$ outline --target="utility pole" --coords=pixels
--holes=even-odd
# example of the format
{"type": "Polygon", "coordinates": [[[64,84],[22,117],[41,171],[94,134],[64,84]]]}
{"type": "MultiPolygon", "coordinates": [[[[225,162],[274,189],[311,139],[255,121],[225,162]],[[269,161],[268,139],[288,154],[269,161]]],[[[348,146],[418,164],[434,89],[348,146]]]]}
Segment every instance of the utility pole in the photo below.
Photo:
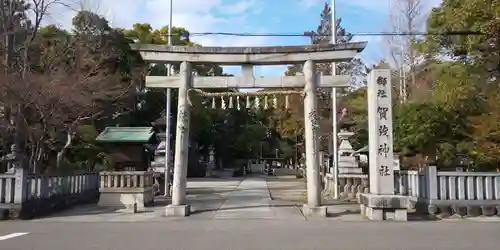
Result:
{"type": "MultiPolygon", "coordinates": [[[[332,134],[333,150],[333,175],[334,179],[333,198],[338,199],[339,198],[338,175],[338,144],[337,129],[338,131],[337,124],[337,90],[334,86],[332,89],[332,120],[333,124],[332,128],[333,128],[332,134]]],[[[332,30],[331,43],[336,44],[337,33],[336,24],[336,19],[335,0],[331,0],[331,32],[332,30]]],[[[335,76],[337,73],[336,67],[336,63],[332,61],[332,76],[335,76]]]]}
{"type": "MultiPolygon", "coordinates": [[[[171,88],[166,88],[166,113],[165,117],[166,121],[166,129],[165,134],[166,132],[165,157],[165,170],[164,168],[165,179],[164,196],[166,197],[170,196],[170,163],[172,160],[171,158],[172,156],[170,152],[171,150],[171,92],[171,88]]],[[[167,41],[169,46],[172,45],[172,28],[173,28],[172,24],[173,4],[173,0],[169,0],[169,17],[168,36],[167,41]]],[[[171,65],[167,63],[167,77],[172,75],[171,69],[171,65]]]]}

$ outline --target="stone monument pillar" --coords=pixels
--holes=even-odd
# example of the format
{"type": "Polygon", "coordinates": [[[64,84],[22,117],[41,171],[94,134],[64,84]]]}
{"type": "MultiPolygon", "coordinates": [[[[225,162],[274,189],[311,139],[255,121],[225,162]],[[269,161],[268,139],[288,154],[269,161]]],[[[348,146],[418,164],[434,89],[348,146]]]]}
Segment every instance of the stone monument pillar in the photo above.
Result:
{"type": "Polygon", "coordinates": [[[212,176],[212,172],[215,167],[215,156],[214,149],[212,148],[210,148],[209,157],[206,171],[206,175],[207,177],[211,177],[212,176]]]}
{"type": "Polygon", "coordinates": [[[188,164],[189,142],[190,116],[190,107],[188,101],[188,92],[191,85],[192,76],[191,63],[189,62],[181,62],[181,85],[179,89],[178,106],[175,146],[174,176],[173,181],[173,185],[172,204],[166,207],[166,216],[188,216],[190,213],[190,205],[186,204],[187,171],[188,164]]]}
{"type": "Polygon", "coordinates": [[[304,90],[305,94],[304,102],[305,140],[307,184],[307,204],[304,204],[303,209],[304,216],[313,216],[326,217],[327,213],[326,207],[321,206],[321,191],[320,168],[319,150],[317,130],[319,128],[317,108],[317,80],[315,76],[315,63],[309,59],[304,65],[303,73],[306,81],[304,90]]]}
{"type": "Polygon", "coordinates": [[[409,198],[406,196],[395,195],[394,184],[394,176],[392,120],[391,81],[391,75],[390,70],[377,69],[370,72],[368,79],[368,88],[369,140],[369,164],[370,194],[360,194],[361,214],[371,220],[394,220],[407,221],[407,210],[409,203],[409,198]]]}

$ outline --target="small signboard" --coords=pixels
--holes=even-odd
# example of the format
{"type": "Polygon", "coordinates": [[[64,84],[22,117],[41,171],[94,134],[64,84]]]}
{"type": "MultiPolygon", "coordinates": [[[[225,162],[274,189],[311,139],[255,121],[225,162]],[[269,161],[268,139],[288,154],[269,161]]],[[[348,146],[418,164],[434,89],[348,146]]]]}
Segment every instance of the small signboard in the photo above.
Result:
{"type": "Polygon", "coordinates": [[[396,155],[392,156],[394,157],[394,165],[393,170],[396,171],[400,171],[400,160],[399,155],[394,154],[396,155]]]}

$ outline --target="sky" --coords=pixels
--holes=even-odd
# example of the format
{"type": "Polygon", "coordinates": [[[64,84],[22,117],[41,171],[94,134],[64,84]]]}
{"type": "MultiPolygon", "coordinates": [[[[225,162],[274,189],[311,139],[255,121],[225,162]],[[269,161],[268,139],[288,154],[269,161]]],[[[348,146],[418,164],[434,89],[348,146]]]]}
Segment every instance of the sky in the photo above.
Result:
{"type": "MultiPolygon", "coordinates": [[[[300,33],[316,29],[320,20],[320,16],[325,0],[173,0],[173,26],[184,27],[192,33],[211,32],[261,33],[300,33]]],[[[149,23],[155,28],[167,26],[169,22],[169,0],[83,0],[71,6],[72,10],[88,9],[106,17],[113,27],[131,28],[134,23],[149,23]]],[[[337,18],[342,18],[342,25],[349,33],[373,33],[387,31],[388,27],[388,13],[390,2],[395,0],[336,0],[336,10],[337,18]]],[[[245,37],[223,36],[192,36],[190,39],[205,46],[255,46],[278,45],[302,45],[309,44],[310,40],[306,37],[245,37]]],[[[387,48],[383,37],[369,36],[355,36],[354,41],[368,41],[368,47],[359,55],[368,65],[373,64],[382,59],[387,48]]],[[[51,10],[46,22],[54,23],[63,27],[69,27],[74,11],[62,6],[54,6],[51,10]]],[[[285,66],[263,66],[255,69],[255,74],[262,76],[276,76],[283,75],[285,66]]],[[[439,4],[442,0],[421,0],[426,11],[439,4]]],[[[239,68],[228,67],[224,71],[238,75],[239,68]]]]}

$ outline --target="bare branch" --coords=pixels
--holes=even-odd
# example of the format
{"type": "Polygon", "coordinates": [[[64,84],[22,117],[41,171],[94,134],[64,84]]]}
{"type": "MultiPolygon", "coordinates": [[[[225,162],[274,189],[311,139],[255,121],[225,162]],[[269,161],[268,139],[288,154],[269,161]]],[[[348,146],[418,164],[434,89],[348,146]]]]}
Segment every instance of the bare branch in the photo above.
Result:
{"type": "MultiPolygon", "coordinates": [[[[15,124],[15,131],[22,131],[30,146],[30,162],[35,169],[38,161],[50,150],[58,150],[58,165],[60,166],[66,152],[73,142],[74,132],[79,124],[105,119],[116,119],[131,112],[135,100],[131,94],[135,89],[132,81],[127,80],[128,73],[121,73],[118,62],[123,59],[123,36],[114,33],[101,18],[96,18],[87,12],[83,13],[80,25],[81,31],[89,31],[93,33],[79,32],[71,35],[61,30],[44,30],[45,33],[40,34],[40,26],[51,5],[58,4],[61,0],[35,0],[31,8],[34,23],[22,32],[15,33],[15,35],[22,33],[23,41],[11,50],[7,50],[13,57],[9,57],[8,63],[0,65],[0,107],[13,107],[21,121],[15,124]],[[55,143],[61,132],[66,133],[66,141],[63,146],[55,143]],[[91,17],[87,21],[85,14],[91,17]]],[[[8,122],[2,123],[2,127],[10,127],[8,122]]],[[[0,40],[0,45],[9,45],[9,43],[3,44],[0,40]]]]}
{"type": "MultiPolygon", "coordinates": [[[[388,46],[389,55],[388,60],[392,65],[400,71],[400,100],[405,101],[409,96],[409,87],[416,85],[416,74],[415,69],[421,60],[418,53],[417,47],[419,37],[413,35],[408,36],[392,36],[387,38],[386,42],[388,46]],[[408,85],[406,76],[407,72],[410,77],[408,85]]],[[[425,19],[425,14],[423,11],[423,6],[421,0],[398,0],[396,1],[391,1],[389,17],[389,28],[391,32],[404,33],[416,33],[422,29],[425,19]]]]}

